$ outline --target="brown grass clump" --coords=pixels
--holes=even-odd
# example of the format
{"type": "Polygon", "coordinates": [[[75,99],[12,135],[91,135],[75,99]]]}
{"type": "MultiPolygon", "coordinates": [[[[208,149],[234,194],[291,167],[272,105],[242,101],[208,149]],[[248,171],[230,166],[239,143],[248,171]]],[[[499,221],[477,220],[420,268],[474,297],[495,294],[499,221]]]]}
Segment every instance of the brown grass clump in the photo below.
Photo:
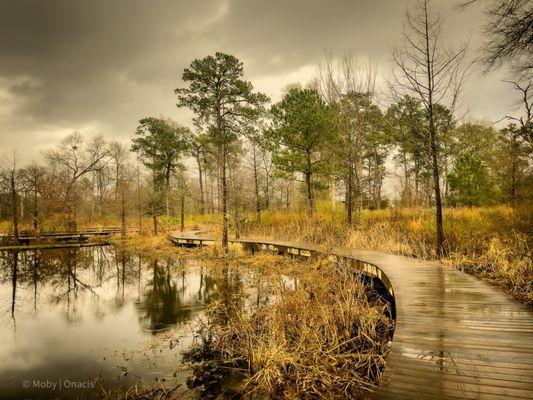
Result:
{"type": "Polygon", "coordinates": [[[211,257],[212,252],[212,248],[205,248],[203,247],[192,249],[184,247],[176,246],[169,240],[167,233],[163,233],[156,236],[136,233],[130,233],[124,239],[119,235],[112,236],[109,242],[117,246],[122,247],[128,251],[140,254],[147,258],[156,258],[174,256],[179,256],[180,259],[201,259],[211,257]]]}
{"type": "Polygon", "coordinates": [[[393,322],[388,318],[389,304],[382,301],[377,294],[361,281],[361,277],[338,264],[320,262],[301,270],[295,288],[282,284],[274,285],[271,304],[249,307],[240,299],[229,299],[224,296],[211,304],[208,313],[210,320],[207,341],[213,354],[217,354],[219,365],[240,371],[245,377],[236,391],[247,398],[364,398],[377,386],[385,361],[393,322]]]}

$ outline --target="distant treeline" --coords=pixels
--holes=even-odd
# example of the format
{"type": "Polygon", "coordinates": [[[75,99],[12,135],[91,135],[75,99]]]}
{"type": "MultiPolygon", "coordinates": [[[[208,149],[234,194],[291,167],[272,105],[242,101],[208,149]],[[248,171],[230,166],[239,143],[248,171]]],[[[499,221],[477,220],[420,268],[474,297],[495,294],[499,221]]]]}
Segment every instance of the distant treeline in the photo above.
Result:
{"type": "Polygon", "coordinates": [[[356,224],[361,210],[367,208],[436,206],[437,255],[443,250],[442,207],[461,205],[473,206],[501,203],[517,204],[531,198],[533,183],[531,171],[533,130],[531,83],[524,74],[513,83],[522,105],[522,116],[508,119],[508,125],[498,130],[489,123],[461,121],[457,114],[459,96],[469,75],[465,61],[466,45],[454,50],[442,44],[440,20],[428,13],[428,3],[420,0],[414,13],[408,14],[403,43],[392,51],[396,67],[388,93],[377,93],[373,68],[359,66],[350,56],[337,60],[327,57],[318,69],[316,77],[305,86],[293,84],[286,87],[279,102],[272,104],[266,95],[255,91],[251,82],[244,80],[244,65],[235,57],[221,52],[192,61],[182,74],[183,85],[175,90],[178,108],[187,108],[194,113],[194,125],[188,127],[162,117],[148,117],[141,119],[130,145],[107,141],[102,137],[86,138],[75,132],[44,154],[42,162],[19,167],[14,156],[3,164],[0,189],[0,211],[2,219],[11,219],[11,230],[17,233],[20,220],[32,221],[35,230],[39,230],[44,219],[61,215],[69,229],[75,229],[78,217],[116,216],[124,223],[147,216],[152,217],[154,233],[158,231],[158,216],[180,216],[182,228],[185,213],[220,214],[222,218],[222,246],[227,247],[228,226],[231,222],[236,229],[250,217],[260,220],[264,209],[297,209],[312,214],[319,200],[344,203],[347,224],[356,224]],[[388,195],[384,195],[384,183],[387,175],[392,183],[388,195]]]}

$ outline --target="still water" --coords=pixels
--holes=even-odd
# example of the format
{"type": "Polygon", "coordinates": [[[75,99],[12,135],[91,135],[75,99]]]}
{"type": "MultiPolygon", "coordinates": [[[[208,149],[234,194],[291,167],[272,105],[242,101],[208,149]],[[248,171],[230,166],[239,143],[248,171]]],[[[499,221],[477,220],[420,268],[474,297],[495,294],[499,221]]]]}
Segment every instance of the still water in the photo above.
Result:
{"type": "MultiPolygon", "coordinates": [[[[181,362],[181,353],[197,339],[196,335],[205,304],[216,295],[219,288],[215,277],[197,263],[173,258],[150,259],[110,246],[11,252],[0,252],[0,398],[18,399],[35,398],[91,398],[97,396],[100,384],[107,389],[127,388],[133,384],[154,385],[158,379],[167,383],[181,383],[180,390],[187,392],[185,381],[190,372],[181,362]]],[[[238,283],[230,288],[236,292],[243,290],[238,283]]]]}

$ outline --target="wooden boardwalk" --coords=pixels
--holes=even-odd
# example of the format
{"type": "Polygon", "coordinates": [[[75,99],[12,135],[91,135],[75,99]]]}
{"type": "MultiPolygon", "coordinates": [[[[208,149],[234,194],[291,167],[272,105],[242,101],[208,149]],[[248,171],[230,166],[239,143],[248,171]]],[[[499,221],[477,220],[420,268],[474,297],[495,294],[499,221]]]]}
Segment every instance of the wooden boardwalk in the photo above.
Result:
{"type": "MultiPolygon", "coordinates": [[[[469,275],[436,262],[421,261],[413,258],[342,247],[326,248],[310,243],[267,240],[244,239],[231,241],[255,250],[275,251],[280,254],[298,254],[304,256],[316,254],[331,255],[357,261],[354,265],[366,273],[379,278],[394,296],[396,316],[395,330],[385,369],[379,386],[374,394],[374,399],[533,399],[533,313],[510,297],[469,275]]],[[[213,242],[213,238],[196,236],[194,231],[171,236],[171,240],[178,245],[202,245],[213,242]]]]}
{"type": "MultiPolygon", "coordinates": [[[[90,229],[74,232],[63,232],[43,233],[38,237],[32,234],[21,234],[19,237],[19,245],[12,244],[14,236],[11,234],[0,234],[0,246],[1,250],[12,249],[40,248],[67,247],[62,243],[85,243],[91,238],[99,237],[100,238],[106,238],[112,235],[119,234],[121,233],[121,228],[114,228],[90,229]],[[62,245],[53,245],[58,243],[62,245]]],[[[135,232],[139,229],[127,228],[125,232],[135,232]]]]}

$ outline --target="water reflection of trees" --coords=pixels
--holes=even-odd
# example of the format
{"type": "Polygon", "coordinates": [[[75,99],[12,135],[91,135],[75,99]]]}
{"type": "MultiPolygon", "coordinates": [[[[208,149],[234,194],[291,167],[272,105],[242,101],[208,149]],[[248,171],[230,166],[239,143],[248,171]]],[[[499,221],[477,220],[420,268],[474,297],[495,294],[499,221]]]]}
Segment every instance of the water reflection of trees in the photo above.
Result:
{"type": "Polygon", "coordinates": [[[199,274],[198,289],[187,293],[190,284],[189,277],[190,272],[184,268],[183,261],[169,258],[163,260],[151,259],[151,269],[152,275],[146,285],[143,295],[138,304],[139,309],[141,313],[140,318],[144,328],[154,333],[166,330],[171,326],[188,322],[196,312],[203,307],[204,302],[210,298],[214,285],[214,281],[201,270],[199,274]],[[180,269],[179,273],[172,272],[180,269]]]}
{"type": "Polygon", "coordinates": [[[225,261],[224,263],[221,275],[217,278],[216,283],[217,289],[214,298],[217,302],[217,306],[212,309],[211,315],[212,319],[211,323],[223,325],[227,324],[229,320],[241,315],[244,306],[243,283],[241,274],[238,269],[230,268],[225,261]]]}
{"type": "Polygon", "coordinates": [[[89,247],[85,248],[72,248],[18,251],[5,251],[0,254],[0,284],[12,284],[12,301],[11,305],[13,320],[16,314],[17,299],[24,301],[26,307],[28,301],[32,301],[34,311],[37,312],[38,305],[44,303],[65,306],[65,316],[70,321],[76,321],[80,316],[78,312],[78,297],[83,293],[94,299],[99,297],[97,289],[103,286],[108,286],[111,281],[116,280],[116,287],[115,302],[119,309],[124,303],[124,289],[126,285],[137,282],[139,278],[141,264],[137,262],[136,257],[126,251],[109,247],[89,247]],[[17,292],[17,287],[24,287],[23,300],[17,292]],[[31,300],[29,299],[30,288],[32,293],[31,300]]]}
{"type": "MultiPolygon", "coordinates": [[[[62,313],[67,321],[79,322],[88,311],[95,317],[99,319],[119,310],[131,303],[135,304],[141,326],[148,331],[155,333],[186,322],[203,309],[205,303],[212,301],[214,295],[228,305],[229,314],[235,305],[236,293],[242,292],[242,282],[238,273],[226,270],[222,276],[213,276],[203,267],[194,267],[174,258],[146,258],[121,247],[96,247],[51,249],[0,253],[0,285],[12,289],[10,313],[14,322],[18,312],[27,315],[33,307],[34,314],[38,313],[40,308],[54,306],[62,313]]],[[[10,301],[4,297],[2,301],[10,301]]]]}

